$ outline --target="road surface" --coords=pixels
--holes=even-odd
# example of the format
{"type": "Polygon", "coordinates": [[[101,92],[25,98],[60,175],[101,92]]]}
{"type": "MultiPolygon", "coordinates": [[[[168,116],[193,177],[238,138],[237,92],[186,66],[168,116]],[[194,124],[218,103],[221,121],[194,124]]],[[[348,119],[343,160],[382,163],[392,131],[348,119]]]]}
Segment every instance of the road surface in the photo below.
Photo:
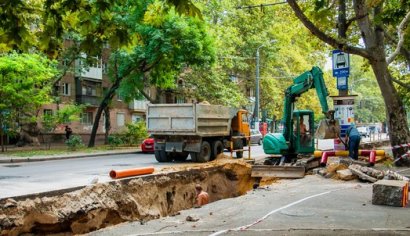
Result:
{"type": "MultiPolygon", "coordinates": [[[[159,168],[176,163],[158,163],[153,154],[136,153],[138,154],[124,154],[104,156],[79,158],[36,162],[31,162],[0,164],[0,184],[1,188],[0,195],[0,199],[7,197],[18,196],[48,191],[88,185],[95,181],[102,182],[107,182],[112,180],[108,174],[113,169],[117,170],[140,167],[151,166],[159,168]]],[[[251,145],[252,157],[255,158],[265,156],[261,145],[251,145]]],[[[318,149],[325,150],[333,149],[333,140],[319,140],[318,149]]],[[[365,138],[363,141],[367,142],[370,140],[365,138]]],[[[246,151],[243,157],[247,157],[246,151]]],[[[226,155],[231,154],[227,151],[226,155]]]]}
{"type": "MultiPolygon", "coordinates": [[[[10,197],[68,188],[80,186],[88,185],[95,181],[102,182],[107,182],[112,180],[109,176],[109,172],[114,169],[117,170],[140,167],[153,166],[157,169],[166,166],[175,164],[177,163],[158,163],[153,154],[136,153],[138,154],[124,154],[104,156],[79,158],[59,160],[55,160],[35,162],[28,162],[0,164],[0,183],[1,189],[0,194],[0,198],[10,197]]],[[[258,156],[263,155],[263,151],[262,146],[252,145],[251,148],[252,152],[252,156],[258,156]]],[[[228,151],[225,155],[231,155],[228,151]]],[[[244,157],[247,157],[247,153],[244,153],[244,157]]]]}

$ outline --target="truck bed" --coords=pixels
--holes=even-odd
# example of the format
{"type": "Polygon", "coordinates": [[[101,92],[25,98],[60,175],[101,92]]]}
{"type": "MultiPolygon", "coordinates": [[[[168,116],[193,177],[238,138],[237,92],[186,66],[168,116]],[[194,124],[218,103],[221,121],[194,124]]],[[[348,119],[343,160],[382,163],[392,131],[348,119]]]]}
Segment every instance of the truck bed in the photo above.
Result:
{"type": "Polygon", "coordinates": [[[152,104],[148,105],[147,116],[147,124],[148,132],[154,135],[188,135],[205,137],[214,136],[225,136],[229,135],[232,118],[236,115],[237,110],[232,108],[218,105],[195,104],[191,104],[152,104]]]}

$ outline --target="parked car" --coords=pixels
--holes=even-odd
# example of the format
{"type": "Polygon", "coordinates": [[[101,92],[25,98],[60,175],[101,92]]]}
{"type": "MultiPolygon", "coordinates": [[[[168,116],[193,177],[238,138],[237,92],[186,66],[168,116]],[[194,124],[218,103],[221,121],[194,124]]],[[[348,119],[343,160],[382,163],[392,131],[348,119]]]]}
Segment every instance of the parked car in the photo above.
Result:
{"type": "Polygon", "coordinates": [[[262,135],[259,130],[251,130],[251,134],[250,141],[251,144],[256,144],[261,145],[262,143],[262,139],[263,139],[262,135]]]}
{"type": "Polygon", "coordinates": [[[363,127],[358,127],[357,129],[359,132],[361,136],[365,137],[369,137],[370,135],[370,129],[366,126],[361,126],[363,127]]]}
{"type": "Polygon", "coordinates": [[[150,136],[150,137],[147,138],[142,142],[141,147],[142,152],[145,153],[154,152],[154,138],[150,136]]]}

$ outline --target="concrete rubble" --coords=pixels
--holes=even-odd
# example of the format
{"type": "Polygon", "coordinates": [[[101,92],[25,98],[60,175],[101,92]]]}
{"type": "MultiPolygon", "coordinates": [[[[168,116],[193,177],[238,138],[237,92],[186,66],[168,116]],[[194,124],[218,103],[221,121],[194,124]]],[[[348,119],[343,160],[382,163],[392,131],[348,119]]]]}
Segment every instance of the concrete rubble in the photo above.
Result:
{"type": "Polygon", "coordinates": [[[328,164],[325,168],[318,168],[314,170],[315,174],[321,175],[326,178],[330,178],[348,181],[356,179],[359,179],[366,182],[374,183],[373,188],[372,203],[378,205],[400,206],[405,207],[408,201],[408,192],[409,178],[403,176],[396,172],[389,170],[384,171],[366,166],[368,164],[357,161],[350,160],[349,158],[342,158],[344,159],[334,160],[328,164]]]}

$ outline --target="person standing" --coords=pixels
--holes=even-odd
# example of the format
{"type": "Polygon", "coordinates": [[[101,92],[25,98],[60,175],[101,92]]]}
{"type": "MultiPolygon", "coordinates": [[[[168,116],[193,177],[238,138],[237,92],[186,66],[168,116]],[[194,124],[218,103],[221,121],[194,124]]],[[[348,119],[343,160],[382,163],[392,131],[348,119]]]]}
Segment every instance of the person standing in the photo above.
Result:
{"type": "Polygon", "coordinates": [[[347,145],[348,143],[349,153],[349,157],[355,160],[358,160],[358,156],[359,146],[361,138],[359,131],[357,129],[354,124],[350,124],[352,125],[347,129],[346,134],[345,141],[347,145]]]}
{"type": "Polygon", "coordinates": [[[196,184],[195,188],[196,192],[196,207],[200,207],[204,205],[209,203],[209,196],[207,192],[203,191],[203,190],[201,186],[202,185],[196,184]]]}
{"type": "Polygon", "coordinates": [[[66,140],[70,140],[69,139],[72,133],[72,129],[67,125],[65,127],[65,132],[66,140]]]}

